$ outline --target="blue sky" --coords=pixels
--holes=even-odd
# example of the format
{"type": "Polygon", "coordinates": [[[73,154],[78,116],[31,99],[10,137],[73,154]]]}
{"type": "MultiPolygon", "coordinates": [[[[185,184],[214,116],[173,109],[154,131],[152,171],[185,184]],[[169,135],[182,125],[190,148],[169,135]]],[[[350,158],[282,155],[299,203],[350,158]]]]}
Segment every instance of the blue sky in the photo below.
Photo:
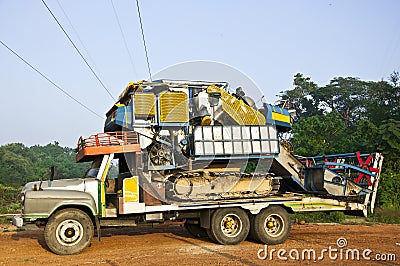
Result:
{"type": "MultiPolygon", "coordinates": [[[[280,91],[292,88],[293,76],[298,72],[310,77],[321,87],[337,76],[352,76],[367,80],[385,80],[393,70],[400,71],[400,1],[393,0],[371,1],[320,0],[308,1],[206,1],[170,1],[140,0],[140,4],[151,69],[153,74],[171,65],[194,60],[209,60],[227,64],[241,71],[254,81],[263,92],[267,101],[273,103],[280,91]]],[[[92,114],[64,95],[0,45],[0,71],[1,89],[0,106],[1,122],[0,145],[12,142],[21,142],[27,145],[44,144],[58,140],[61,145],[74,147],[80,135],[87,136],[102,130],[104,120],[92,114]]],[[[123,39],[110,0],[85,1],[71,0],[46,0],[46,2],[114,97],[118,96],[129,82],[148,78],[147,68],[135,0],[112,0],[132,58],[132,64],[124,45],[123,39]]],[[[41,1],[0,0],[0,39],[74,97],[102,116],[113,105],[113,100],[102,87],[70,44],[41,1]]]]}

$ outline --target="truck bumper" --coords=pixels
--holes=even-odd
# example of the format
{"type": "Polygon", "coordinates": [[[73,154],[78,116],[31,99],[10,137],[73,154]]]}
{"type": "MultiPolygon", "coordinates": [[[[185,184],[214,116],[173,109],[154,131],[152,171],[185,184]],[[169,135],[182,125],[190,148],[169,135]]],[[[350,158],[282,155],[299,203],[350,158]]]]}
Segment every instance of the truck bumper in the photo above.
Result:
{"type": "Polygon", "coordinates": [[[12,223],[14,226],[21,227],[23,226],[23,218],[19,216],[13,216],[12,221],[12,223]]]}

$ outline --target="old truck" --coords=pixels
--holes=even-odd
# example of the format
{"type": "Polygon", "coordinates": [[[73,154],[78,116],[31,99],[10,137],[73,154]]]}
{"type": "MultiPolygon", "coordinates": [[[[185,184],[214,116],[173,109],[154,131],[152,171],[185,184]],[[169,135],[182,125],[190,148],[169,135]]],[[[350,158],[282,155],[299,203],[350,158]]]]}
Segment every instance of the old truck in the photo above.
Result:
{"type": "Polygon", "coordinates": [[[282,136],[290,131],[293,121],[290,112],[285,107],[266,104],[259,106],[239,88],[232,92],[227,82],[159,80],[151,82],[130,83],[107,113],[103,132],[79,139],[76,162],[91,162],[91,166],[82,178],[32,182],[25,185],[22,194],[22,214],[13,218],[13,222],[17,227],[30,222],[45,228],[44,233],[47,246],[54,253],[63,255],[80,253],[89,246],[96,231],[100,241],[101,228],[105,226],[133,226],[141,224],[180,222],[195,237],[207,237],[218,244],[231,245],[239,243],[249,236],[262,243],[275,244],[284,242],[290,233],[291,226],[290,213],[316,211],[339,211],[366,215],[369,210],[373,212],[383,159],[380,153],[365,154],[353,153],[313,157],[296,157],[282,136]]]}

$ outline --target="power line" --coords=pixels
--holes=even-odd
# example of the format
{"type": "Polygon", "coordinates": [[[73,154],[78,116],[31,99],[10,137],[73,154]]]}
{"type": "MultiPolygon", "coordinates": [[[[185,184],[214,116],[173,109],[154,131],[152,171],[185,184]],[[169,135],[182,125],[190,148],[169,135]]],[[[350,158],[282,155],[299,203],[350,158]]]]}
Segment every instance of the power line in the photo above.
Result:
{"type": "MultiPolygon", "coordinates": [[[[101,78],[102,76],[100,72],[98,67],[93,59],[90,54],[88,50],[84,44],[78,33],[78,32],[75,28],[66,12],[61,4],[59,0],[57,0],[58,5],[63,13],[69,24],[76,36],[79,42],[83,49],[89,60],[89,62],[91,62],[94,67],[95,70],[96,68],[101,78]]],[[[107,85],[106,81],[105,83],[104,81],[105,85],[107,85]]]]}
{"type": "Polygon", "coordinates": [[[152,81],[152,77],[150,69],[149,59],[145,39],[143,27],[141,15],[139,6],[139,2],[140,1],[136,0],[137,8],[140,24],[142,36],[144,47],[147,63],[148,70],[149,74],[150,81],[152,81]]]}
{"type": "Polygon", "coordinates": [[[45,6],[52,16],[64,33],[73,46],[80,56],[84,61],[91,71],[96,78],[114,101],[116,101],[116,100],[111,93],[97,75],[87,61],[74,43],[70,37],[64,29],[53,13],[47,5],[44,0],[42,0],[42,2],[45,6]]]}
{"type": "Polygon", "coordinates": [[[118,24],[122,37],[126,50],[129,56],[131,65],[134,72],[135,74],[136,72],[131,54],[129,50],[125,36],[121,26],[119,18],[114,5],[113,0],[110,0],[113,10],[114,14],[118,24]]]}
{"type": "Polygon", "coordinates": [[[5,42],[0,41],[0,43],[12,53],[16,56],[27,65],[36,72],[44,78],[62,92],[70,98],[76,102],[84,108],[93,114],[97,116],[102,119],[104,118],[98,114],[94,111],[82,103],[71,95],[56,84],[46,76],[19,55],[4,43],[5,42]]]}

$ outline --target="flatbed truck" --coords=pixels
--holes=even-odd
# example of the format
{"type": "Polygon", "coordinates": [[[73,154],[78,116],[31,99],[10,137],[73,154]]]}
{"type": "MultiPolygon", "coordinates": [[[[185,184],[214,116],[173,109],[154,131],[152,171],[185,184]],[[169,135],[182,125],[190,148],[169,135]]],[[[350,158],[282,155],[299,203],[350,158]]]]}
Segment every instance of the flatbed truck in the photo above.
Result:
{"type": "Polygon", "coordinates": [[[153,82],[130,83],[107,114],[104,132],[79,139],[76,158],[77,162],[91,162],[91,166],[83,178],[39,181],[26,184],[22,192],[22,214],[13,218],[13,223],[19,227],[31,222],[44,229],[45,241],[51,251],[60,255],[77,254],[89,247],[95,232],[100,240],[102,226],[133,226],[141,224],[180,222],[195,237],[209,237],[211,241],[225,245],[238,244],[250,236],[260,243],[275,244],[283,243],[289,235],[291,227],[290,214],[295,212],[336,211],[365,215],[374,209],[383,157],[380,153],[363,154],[353,153],[312,157],[295,156],[280,138],[281,134],[290,130],[292,122],[289,112],[284,107],[265,105],[259,109],[239,90],[230,94],[227,83],[220,82],[178,81],[162,80],[153,82]]]}

